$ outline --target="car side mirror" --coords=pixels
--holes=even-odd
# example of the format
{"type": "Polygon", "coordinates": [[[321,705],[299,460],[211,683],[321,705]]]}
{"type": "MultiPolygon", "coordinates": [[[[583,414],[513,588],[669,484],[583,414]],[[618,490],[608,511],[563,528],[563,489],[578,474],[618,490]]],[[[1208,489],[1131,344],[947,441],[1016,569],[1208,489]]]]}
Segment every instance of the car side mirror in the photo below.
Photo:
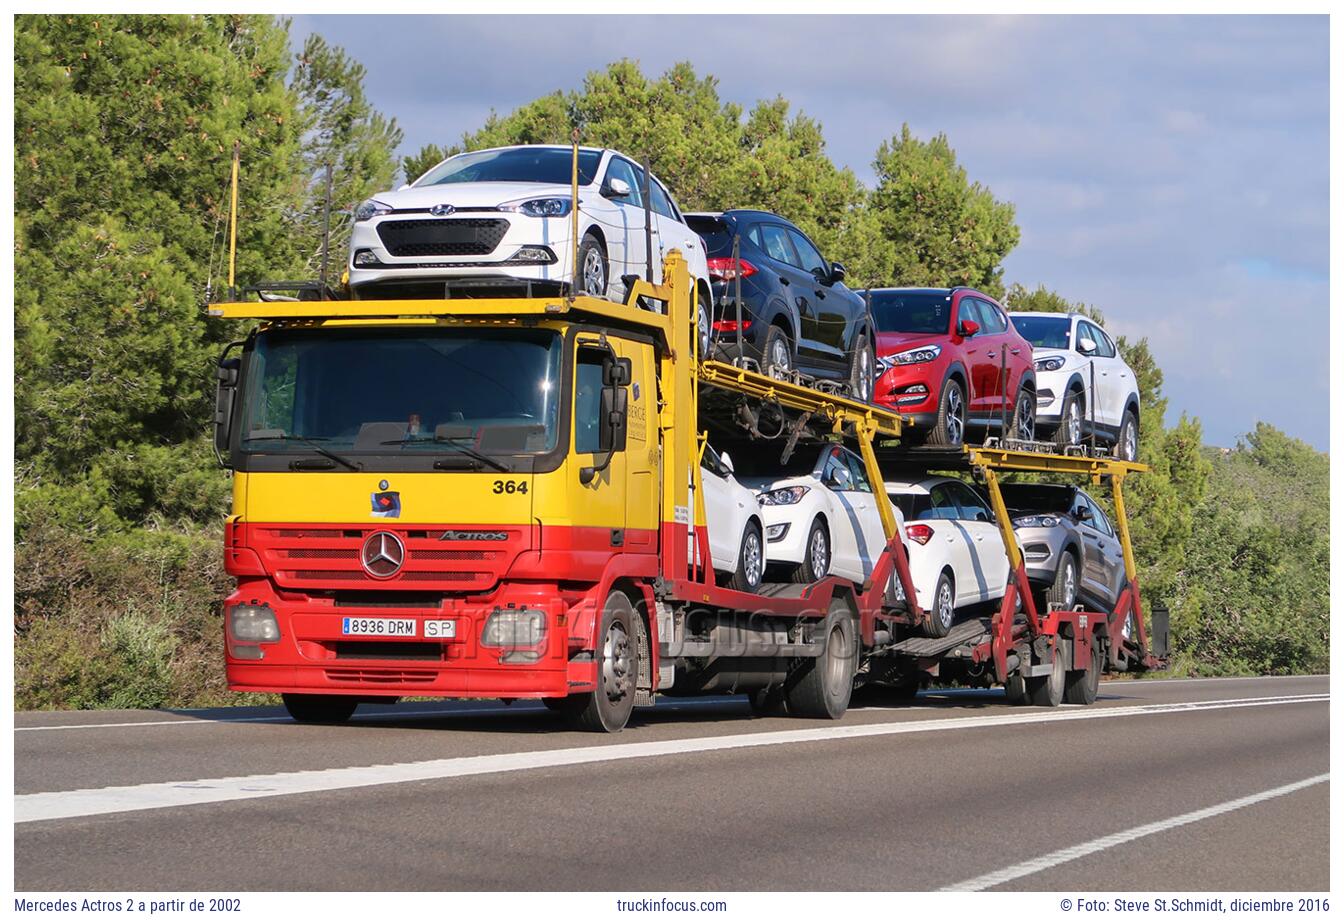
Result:
{"type": "Polygon", "coordinates": [[[963,337],[971,337],[975,335],[980,331],[980,327],[978,323],[972,320],[961,320],[958,325],[958,333],[963,337]]]}
{"type": "Polygon", "coordinates": [[[222,358],[218,363],[216,372],[217,384],[214,418],[214,447],[217,458],[222,466],[228,467],[232,424],[241,362],[239,358],[222,358]]]}
{"type": "Polygon", "coordinates": [[[625,180],[615,177],[606,180],[608,181],[602,190],[602,196],[609,198],[624,198],[629,196],[632,191],[630,184],[625,180]]]}
{"type": "Polygon", "coordinates": [[[721,466],[727,473],[731,474],[735,472],[735,470],[730,455],[724,452],[720,457],[721,466]]]}
{"type": "Polygon", "coordinates": [[[1089,338],[1080,338],[1078,345],[1079,349],[1083,354],[1090,355],[1097,351],[1097,346],[1095,341],[1089,338]]]}
{"type": "Polygon", "coordinates": [[[849,484],[850,478],[848,471],[842,467],[837,467],[832,472],[829,478],[828,485],[839,490],[845,490],[849,484]]]}
{"type": "Polygon", "coordinates": [[[844,265],[838,262],[831,262],[830,266],[829,283],[833,284],[841,282],[847,277],[847,271],[844,265]]]}
{"type": "Polygon", "coordinates": [[[1087,521],[1092,519],[1093,515],[1090,508],[1083,507],[1075,509],[1074,515],[1078,521],[1087,521]]]}

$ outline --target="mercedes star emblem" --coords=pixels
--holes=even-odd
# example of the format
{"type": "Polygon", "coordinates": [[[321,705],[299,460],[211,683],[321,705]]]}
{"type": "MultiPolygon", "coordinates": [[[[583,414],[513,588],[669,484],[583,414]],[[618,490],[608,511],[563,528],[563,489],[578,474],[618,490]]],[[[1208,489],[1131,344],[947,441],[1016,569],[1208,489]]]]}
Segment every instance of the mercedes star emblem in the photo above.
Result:
{"type": "Polygon", "coordinates": [[[391,532],[380,531],[372,534],[364,542],[361,552],[361,560],[364,570],[372,577],[380,579],[390,578],[399,572],[405,560],[405,549],[401,539],[391,532]]]}

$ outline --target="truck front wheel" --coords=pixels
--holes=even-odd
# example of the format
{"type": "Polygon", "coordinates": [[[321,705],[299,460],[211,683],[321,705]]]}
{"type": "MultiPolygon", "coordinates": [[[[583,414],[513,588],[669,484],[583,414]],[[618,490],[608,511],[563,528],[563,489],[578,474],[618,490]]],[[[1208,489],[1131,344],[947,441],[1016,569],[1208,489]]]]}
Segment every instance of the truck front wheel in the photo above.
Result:
{"type": "Polygon", "coordinates": [[[597,670],[595,690],[571,698],[574,705],[571,718],[576,727],[584,730],[609,733],[621,731],[627,723],[633,708],[638,677],[639,659],[634,618],[636,614],[630,599],[623,592],[615,591],[608,597],[603,610],[597,650],[597,670]]]}
{"type": "Polygon", "coordinates": [[[350,697],[332,695],[282,694],[283,703],[290,716],[297,722],[321,724],[337,724],[347,722],[358,706],[358,701],[350,697]]]}

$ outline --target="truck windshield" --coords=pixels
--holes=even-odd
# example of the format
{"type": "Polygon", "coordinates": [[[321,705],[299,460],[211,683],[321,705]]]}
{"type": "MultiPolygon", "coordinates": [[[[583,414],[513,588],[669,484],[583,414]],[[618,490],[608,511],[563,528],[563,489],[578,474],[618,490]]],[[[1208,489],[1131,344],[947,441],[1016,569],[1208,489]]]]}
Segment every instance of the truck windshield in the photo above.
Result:
{"type": "Polygon", "coordinates": [[[312,453],[319,447],[342,456],[432,453],[493,456],[547,453],[556,447],[562,343],[558,334],[549,330],[403,329],[351,328],[336,330],[275,330],[259,334],[247,365],[246,394],[241,431],[241,449],[250,453],[312,453]]]}

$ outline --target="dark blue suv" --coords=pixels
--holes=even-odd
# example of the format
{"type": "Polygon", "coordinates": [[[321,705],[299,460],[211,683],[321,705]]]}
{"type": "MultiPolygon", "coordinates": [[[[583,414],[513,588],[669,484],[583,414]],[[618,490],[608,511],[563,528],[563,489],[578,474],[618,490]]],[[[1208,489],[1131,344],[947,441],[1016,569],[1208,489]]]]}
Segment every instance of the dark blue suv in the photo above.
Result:
{"type": "Polygon", "coordinates": [[[849,393],[865,401],[871,399],[875,374],[874,324],[864,299],[844,286],[845,267],[825,259],[816,245],[790,221],[765,211],[738,209],[717,213],[685,214],[685,222],[704,239],[713,291],[710,356],[729,361],[741,355],[758,362],[763,371],[781,376],[792,372],[848,385],[849,393]],[[741,301],[740,322],[736,298],[740,280],[741,301]],[[735,240],[738,246],[737,262],[733,260],[735,240]]]}

